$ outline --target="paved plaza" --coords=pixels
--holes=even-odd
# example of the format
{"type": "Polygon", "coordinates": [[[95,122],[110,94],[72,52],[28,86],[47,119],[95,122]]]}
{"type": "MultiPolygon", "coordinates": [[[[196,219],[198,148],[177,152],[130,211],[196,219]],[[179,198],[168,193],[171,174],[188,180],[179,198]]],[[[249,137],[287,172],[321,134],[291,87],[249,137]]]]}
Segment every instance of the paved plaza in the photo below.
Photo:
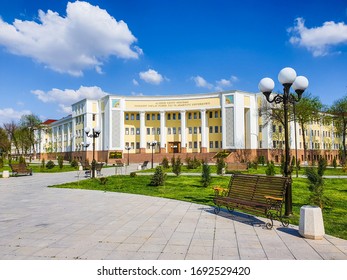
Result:
{"type": "MultiPolygon", "coordinates": [[[[332,259],[347,260],[347,241],[327,235],[321,240],[310,240],[299,237],[297,225],[284,228],[278,225],[272,230],[266,230],[264,219],[237,213],[233,215],[221,211],[219,215],[215,215],[211,207],[180,201],[137,195],[96,191],[49,188],[46,186],[84,179],[83,173],[72,172],[49,174],[37,173],[32,176],[23,176],[0,179],[0,259],[6,260],[25,259],[68,259],[109,260],[118,259],[131,260],[135,259],[166,260],[202,259],[206,260],[233,259],[240,260],[286,259],[313,260],[332,259]]],[[[115,175],[115,168],[104,168],[103,175],[115,175]]],[[[127,173],[134,170],[136,166],[128,167],[127,173]]]]}

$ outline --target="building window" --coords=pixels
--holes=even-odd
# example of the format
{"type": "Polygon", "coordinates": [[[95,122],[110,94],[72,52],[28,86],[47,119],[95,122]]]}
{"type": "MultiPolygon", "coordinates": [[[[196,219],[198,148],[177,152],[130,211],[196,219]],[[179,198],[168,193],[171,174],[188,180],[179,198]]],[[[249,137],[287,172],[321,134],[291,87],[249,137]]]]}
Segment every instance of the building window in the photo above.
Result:
{"type": "Polygon", "coordinates": [[[273,125],[272,127],[272,131],[275,132],[276,132],[276,125],[273,125]]]}
{"type": "Polygon", "coordinates": [[[140,128],[136,128],[136,134],[139,135],[140,135],[140,128]]]}
{"type": "Polygon", "coordinates": [[[178,127],[178,134],[181,134],[181,127],[178,127]]]}
{"type": "Polygon", "coordinates": [[[155,132],[156,130],[153,126],[152,131],[152,135],[155,135],[155,132]]]}
{"type": "Polygon", "coordinates": [[[155,114],[152,114],[152,120],[155,120],[155,114]]]}
{"type": "Polygon", "coordinates": [[[147,135],[150,135],[150,128],[147,128],[147,135]]]}
{"type": "Polygon", "coordinates": [[[209,133],[213,133],[213,127],[211,125],[209,128],[209,133]]]}
{"type": "Polygon", "coordinates": [[[171,135],[171,128],[168,128],[168,135],[171,135]]]}
{"type": "Polygon", "coordinates": [[[282,126],[279,126],[279,133],[282,133],[282,126]]]}
{"type": "Polygon", "coordinates": [[[194,134],[197,134],[197,127],[194,127],[194,134]]]}
{"type": "Polygon", "coordinates": [[[150,114],[146,114],[146,117],[149,122],[150,119],[150,114]]]}
{"type": "Polygon", "coordinates": [[[188,119],[192,119],[192,113],[188,113],[188,119]]]}
{"type": "Polygon", "coordinates": [[[176,113],[173,113],[172,115],[172,119],[175,120],[176,120],[176,113]]]}
{"type": "Polygon", "coordinates": [[[125,128],[125,135],[129,135],[129,128],[125,128]]]}
{"type": "Polygon", "coordinates": [[[215,148],[219,148],[219,142],[217,141],[215,141],[215,148]]]}
{"type": "Polygon", "coordinates": [[[215,118],[218,118],[218,111],[215,111],[215,118]]]}
{"type": "Polygon", "coordinates": [[[212,118],[213,114],[213,112],[211,110],[209,113],[209,118],[212,118]]]}
{"type": "Polygon", "coordinates": [[[176,127],[173,127],[172,130],[172,132],[175,136],[176,132],[176,127]]]}
{"type": "Polygon", "coordinates": [[[167,114],[167,120],[171,120],[171,114],[169,114],[171,113],[167,114]]]}
{"type": "Polygon", "coordinates": [[[134,120],[134,114],[131,114],[131,120],[134,120]]]}
{"type": "Polygon", "coordinates": [[[140,114],[136,114],[136,120],[140,120],[140,114]]]}
{"type": "Polygon", "coordinates": [[[160,135],[160,128],[157,128],[157,134],[160,135]]]}
{"type": "Polygon", "coordinates": [[[213,141],[210,141],[209,144],[211,145],[209,145],[212,150],[213,146],[213,141]]]}
{"type": "Polygon", "coordinates": [[[189,134],[192,134],[192,127],[188,127],[189,134]]]}
{"type": "Polygon", "coordinates": [[[197,149],[197,141],[194,141],[194,149],[197,149]]]}
{"type": "Polygon", "coordinates": [[[136,149],[140,149],[140,142],[136,142],[136,149]]]}
{"type": "Polygon", "coordinates": [[[133,135],[135,134],[135,129],[132,127],[130,131],[132,136],[133,135]]]}
{"type": "Polygon", "coordinates": [[[160,114],[157,114],[157,120],[160,120],[160,114]]]}
{"type": "Polygon", "coordinates": [[[181,120],[181,113],[178,113],[178,119],[181,120]]]}
{"type": "Polygon", "coordinates": [[[127,112],[125,115],[125,120],[129,120],[129,114],[127,112]]]}
{"type": "Polygon", "coordinates": [[[218,133],[218,126],[215,126],[215,128],[214,132],[217,133],[218,133]]]}
{"type": "Polygon", "coordinates": [[[197,119],[197,114],[198,113],[194,112],[194,119],[197,119]]]}
{"type": "Polygon", "coordinates": [[[189,142],[189,146],[188,144],[189,149],[192,149],[192,142],[189,142]]]}

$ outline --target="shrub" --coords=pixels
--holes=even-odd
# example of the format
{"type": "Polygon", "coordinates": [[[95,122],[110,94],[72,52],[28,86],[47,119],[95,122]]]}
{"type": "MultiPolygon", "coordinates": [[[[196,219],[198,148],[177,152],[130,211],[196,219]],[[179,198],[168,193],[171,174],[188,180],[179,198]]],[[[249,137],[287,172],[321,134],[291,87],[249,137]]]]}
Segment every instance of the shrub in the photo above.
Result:
{"type": "Polygon", "coordinates": [[[205,161],[202,166],[202,180],[201,180],[203,187],[208,187],[210,185],[211,181],[212,177],[211,179],[211,174],[210,167],[205,161]]]}
{"type": "Polygon", "coordinates": [[[75,160],[72,160],[70,165],[72,166],[70,167],[77,168],[78,168],[79,165],[77,160],[73,159],[75,160]]]}
{"type": "Polygon", "coordinates": [[[201,162],[194,156],[194,158],[192,159],[189,157],[186,158],[187,168],[190,169],[196,169],[201,166],[201,162]]]}
{"type": "Polygon", "coordinates": [[[26,164],[26,161],[24,157],[22,156],[20,156],[19,159],[19,163],[22,164],[26,164]]]}
{"type": "Polygon", "coordinates": [[[274,162],[272,161],[270,162],[268,162],[267,167],[265,171],[266,175],[269,176],[274,176],[275,174],[275,169],[274,162]]]}
{"type": "Polygon", "coordinates": [[[318,175],[322,177],[323,176],[327,166],[327,162],[325,158],[321,157],[320,157],[318,161],[318,175]]]}
{"type": "Polygon", "coordinates": [[[45,167],[45,161],[44,157],[41,161],[41,164],[40,169],[42,169],[42,171],[45,167]]]}
{"type": "Polygon", "coordinates": [[[164,173],[162,166],[158,166],[155,168],[155,172],[151,179],[151,180],[149,184],[151,186],[163,186],[165,183],[166,177],[166,173],[164,173]]]}
{"type": "Polygon", "coordinates": [[[58,164],[60,169],[64,168],[63,167],[63,158],[60,154],[60,156],[58,156],[57,160],[58,158],[58,164]]]}
{"type": "Polygon", "coordinates": [[[0,168],[3,168],[4,166],[4,161],[2,157],[0,157],[0,168]]]}
{"type": "Polygon", "coordinates": [[[217,173],[218,175],[222,175],[223,173],[223,168],[227,167],[226,166],[226,164],[223,157],[218,157],[216,163],[217,169],[217,173]]]}
{"type": "Polygon", "coordinates": [[[137,173],[135,172],[131,172],[130,174],[130,178],[131,177],[133,178],[137,176],[137,173]]]}
{"type": "Polygon", "coordinates": [[[106,184],[108,180],[108,178],[106,177],[103,177],[99,178],[100,185],[106,185],[106,184]]]}
{"type": "Polygon", "coordinates": [[[167,157],[164,157],[162,160],[162,165],[164,169],[165,167],[165,169],[169,168],[169,162],[167,157]]]}
{"type": "Polygon", "coordinates": [[[334,158],[332,164],[332,165],[336,170],[337,166],[337,161],[335,157],[334,158]]]}
{"type": "Polygon", "coordinates": [[[316,168],[310,167],[305,170],[305,173],[309,181],[309,189],[311,192],[311,194],[309,198],[310,203],[311,203],[318,206],[322,209],[326,206],[331,206],[331,200],[324,195],[324,181],[322,177],[318,172],[316,168]]]}
{"type": "Polygon", "coordinates": [[[172,163],[173,164],[172,167],[172,172],[177,176],[179,176],[181,173],[181,167],[182,165],[180,157],[177,157],[179,158],[173,160],[172,163]]]}
{"type": "Polygon", "coordinates": [[[263,165],[262,166],[266,165],[265,164],[265,155],[264,157],[263,155],[258,158],[258,163],[263,165]]]}
{"type": "Polygon", "coordinates": [[[47,169],[51,169],[55,167],[55,165],[53,161],[51,160],[47,162],[46,167],[47,169]]]}

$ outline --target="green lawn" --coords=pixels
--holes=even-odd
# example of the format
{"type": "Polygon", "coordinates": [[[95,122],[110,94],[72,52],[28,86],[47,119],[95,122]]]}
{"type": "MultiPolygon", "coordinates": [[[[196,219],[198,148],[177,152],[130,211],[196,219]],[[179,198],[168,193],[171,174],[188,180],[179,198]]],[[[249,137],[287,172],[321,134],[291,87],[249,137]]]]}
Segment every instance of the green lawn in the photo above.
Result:
{"type": "MultiPolygon", "coordinates": [[[[53,187],[70,188],[77,188],[97,190],[138,194],[161,197],[185,201],[207,205],[213,205],[212,199],[214,194],[212,187],[216,185],[223,187],[227,187],[230,177],[225,176],[213,177],[211,187],[203,188],[201,185],[199,176],[168,176],[165,185],[159,187],[147,186],[152,176],[137,176],[133,178],[129,176],[112,176],[107,179],[107,184],[102,185],[98,179],[89,179],[74,183],[65,184],[53,187]]],[[[326,194],[333,202],[333,207],[329,209],[324,209],[323,214],[326,233],[340,238],[347,239],[347,179],[325,179],[326,194]]],[[[297,225],[299,221],[300,207],[309,203],[308,198],[310,193],[307,187],[307,180],[303,178],[293,178],[293,215],[290,222],[297,225]]]]}

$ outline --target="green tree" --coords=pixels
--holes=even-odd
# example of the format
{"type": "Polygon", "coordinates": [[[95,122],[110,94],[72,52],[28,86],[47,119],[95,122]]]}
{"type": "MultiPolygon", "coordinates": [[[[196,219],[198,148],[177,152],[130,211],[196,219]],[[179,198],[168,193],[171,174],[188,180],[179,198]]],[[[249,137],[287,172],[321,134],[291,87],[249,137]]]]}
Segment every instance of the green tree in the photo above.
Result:
{"type": "Polygon", "coordinates": [[[2,157],[10,151],[11,145],[8,135],[5,129],[4,129],[0,127],[0,156],[2,157]]]}
{"type": "Polygon", "coordinates": [[[320,119],[321,117],[320,111],[321,112],[323,108],[323,106],[321,102],[318,97],[314,97],[309,93],[304,93],[304,94],[300,101],[296,103],[295,104],[295,118],[299,125],[301,129],[301,133],[303,146],[304,150],[304,161],[308,160],[307,159],[307,153],[306,136],[305,131],[306,133],[307,126],[311,121],[320,119]]]}
{"type": "Polygon", "coordinates": [[[216,162],[217,170],[217,174],[219,175],[223,174],[223,168],[227,167],[226,166],[226,164],[223,157],[218,157],[216,162]]]}
{"type": "Polygon", "coordinates": [[[346,141],[347,135],[347,94],[346,96],[334,102],[332,106],[329,108],[328,112],[330,112],[333,116],[334,124],[336,129],[336,133],[340,134],[342,137],[342,146],[341,163],[344,164],[346,163],[347,151],[346,141]]]}
{"type": "Polygon", "coordinates": [[[172,172],[177,176],[179,176],[181,173],[181,169],[182,163],[180,157],[176,158],[178,159],[173,158],[175,159],[172,162],[172,172]]]}
{"type": "Polygon", "coordinates": [[[201,179],[203,187],[208,187],[210,184],[212,179],[211,174],[210,166],[206,163],[208,162],[204,162],[202,165],[202,181],[201,179]]]}
{"type": "Polygon", "coordinates": [[[26,140],[28,143],[33,152],[35,159],[36,157],[36,151],[35,146],[36,142],[35,135],[35,130],[39,130],[42,122],[41,121],[39,117],[33,114],[28,114],[30,115],[23,115],[20,120],[20,126],[22,129],[24,134],[26,134],[26,140]]]}
{"type": "Polygon", "coordinates": [[[155,173],[153,175],[149,184],[151,186],[163,186],[165,183],[166,178],[166,174],[163,170],[162,166],[157,166],[155,169],[155,173]]]}

